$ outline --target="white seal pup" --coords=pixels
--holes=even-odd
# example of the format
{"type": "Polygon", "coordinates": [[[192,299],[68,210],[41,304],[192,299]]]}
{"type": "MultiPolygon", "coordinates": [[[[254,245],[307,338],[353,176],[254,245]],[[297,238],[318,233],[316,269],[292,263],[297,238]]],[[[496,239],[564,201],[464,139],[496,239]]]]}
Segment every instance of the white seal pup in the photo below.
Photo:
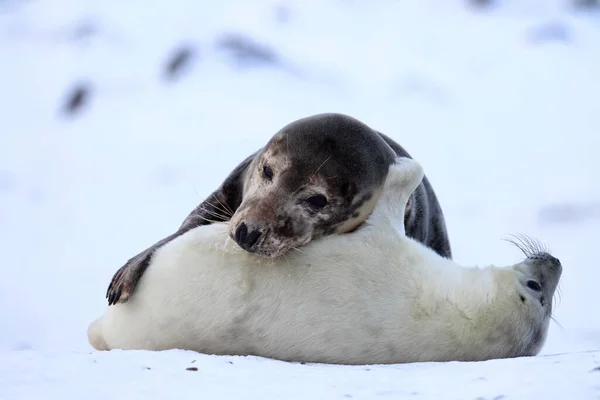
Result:
{"type": "Polygon", "coordinates": [[[327,236],[281,258],[267,259],[245,251],[229,239],[228,223],[217,223],[193,229],[157,250],[133,297],[127,302],[108,307],[104,315],[92,323],[88,329],[89,342],[98,350],[123,349],[144,349],[148,350],[187,349],[209,354],[232,355],[253,355],[288,361],[345,364],[373,364],[460,360],[469,361],[535,355],[545,342],[552,309],[552,298],[563,270],[559,260],[532,247],[524,261],[505,267],[466,268],[440,255],[420,242],[405,235],[403,207],[423,176],[421,165],[407,158],[399,158],[390,168],[382,194],[373,212],[359,229],[349,234],[327,236]]]}
{"type": "MultiPolygon", "coordinates": [[[[363,223],[372,211],[379,197],[390,166],[397,157],[411,157],[404,149],[391,139],[354,118],[343,114],[327,113],[303,118],[286,125],[275,134],[263,148],[248,157],[232,171],[219,188],[190,213],[178,230],[128,260],[113,276],[106,293],[109,305],[127,301],[150,262],[151,255],[163,245],[196,227],[222,221],[229,221],[229,235],[244,250],[269,258],[276,258],[287,252],[327,235],[350,233],[363,223]]],[[[451,258],[451,251],[443,213],[430,182],[424,177],[409,199],[404,218],[407,236],[417,239],[445,257],[451,258]]]]}

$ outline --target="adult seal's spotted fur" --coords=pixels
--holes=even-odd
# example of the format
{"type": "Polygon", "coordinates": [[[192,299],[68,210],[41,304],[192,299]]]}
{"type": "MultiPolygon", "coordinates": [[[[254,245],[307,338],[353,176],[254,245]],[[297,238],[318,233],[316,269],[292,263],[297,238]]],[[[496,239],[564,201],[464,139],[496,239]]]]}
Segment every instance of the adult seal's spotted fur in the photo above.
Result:
{"type": "MultiPolygon", "coordinates": [[[[177,231],[134,257],[115,273],[107,292],[109,305],[127,301],[147,267],[155,251],[173,239],[198,226],[230,220],[230,236],[245,250],[272,259],[322,236],[351,232],[363,223],[377,202],[390,165],[397,156],[410,157],[405,150],[391,139],[350,116],[338,114],[319,114],[292,122],[276,133],[264,147],[247,158],[231,172],[219,188],[191,212],[177,231]]],[[[407,235],[420,241],[445,257],[451,258],[451,250],[442,211],[431,185],[425,177],[409,200],[405,215],[405,224],[407,235]]]]}
{"type": "Polygon", "coordinates": [[[537,246],[521,245],[527,257],[522,261],[505,267],[465,268],[405,235],[404,209],[410,194],[418,186],[423,174],[418,162],[401,157],[390,169],[377,205],[360,229],[343,235],[329,235],[304,246],[302,252],[290,252],[285,258],[267,259],[245,251],[231,241],[227,222],[195,228],[157,250],[135,293],[127,303],[108,307],[104,314],[89,326],[88,339],[97,350],[122,349],[142,349],[151,350],[184,349],[211,354],[260,356],[290,361],[350,364],[375,364],[426,361],[471,361],[536,355],[545,341],[552,310],[553,297],[562,272],[560,261],[537,246]]]}

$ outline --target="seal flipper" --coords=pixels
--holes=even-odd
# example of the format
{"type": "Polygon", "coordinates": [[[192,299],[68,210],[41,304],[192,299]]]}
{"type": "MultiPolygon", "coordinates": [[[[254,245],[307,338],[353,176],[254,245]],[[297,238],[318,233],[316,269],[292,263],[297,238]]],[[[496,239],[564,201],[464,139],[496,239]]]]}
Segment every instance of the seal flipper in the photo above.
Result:
{"type": "Polygon", "coordinates": [[[384,223],[392,226],[403,235],[406,235],[405,222],[405,208],[410,197],[421,183],[424,177],[424,172],[420,163],[408,157],[396,157],[394,164],[390,165],[387,177],[384,183],[383,191],[372,213],[366,220],[374,225],[384,223]]]}
{"type": "Polygon", "coordinates": [[[89,326],[87,332],[88,336],[88,340],[91,346],[95,349],[101,351],[110,350],[105,340],[103,335],[102,328],[103,317],[100,317],[92,322],[89,326]]]}
{"type": "MultiPolygon", "coordinates": [[[[452,253],[445,220],[444,215],[436,194],[426,175],[424,176],[421,183],[413,193],[409,199],[407,210],[405,217],[405,227],[406,235],[417,240],[422,243],[431,248],[443,257],[452,259],[452,253]]],[[[413,157],[401,146],[389,137],[380,132],[376,131],[382,138],[395,152],[397,156],[411,158],[413,157]]]]}
{"type": "Polygon", "coordinates": [[[180,229],[175,233],[161,240],[142,252],[131,258],[114,274],[112,278],[106,293],[106,297],[108,301],[109,306],[119,302],[123,303],[127,301],[141,277],[150,263],[152,255],[156,250],[185,232],[180,229]]]}
{"type": "Polygon", "coordinates": [[[210,195],[187,216],[182,224],[176,232],[159,241],[130,259],[114,274],[108,287],[106,294],[109,305],[127,302],[141,277],[149,265],[154,252],[167,243],[182,235],[188,231],[197,227],[214,223],[228,221],[241,203],[243,195],[243,187],[246,171],[260,150],[249,156],[236,167],[227,177],[218,189],[210,195]]]}

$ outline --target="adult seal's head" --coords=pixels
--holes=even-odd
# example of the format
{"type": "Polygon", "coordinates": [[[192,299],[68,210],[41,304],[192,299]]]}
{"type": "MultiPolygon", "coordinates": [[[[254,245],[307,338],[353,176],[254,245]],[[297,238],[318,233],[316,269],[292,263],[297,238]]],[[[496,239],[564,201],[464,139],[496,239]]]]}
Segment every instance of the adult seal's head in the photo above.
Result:
{"type": "Polygon", "coordinates": [[[377,133],[364,124],[352,118],[336,114],[313,116],[296,121],[282,128],[253,159],[245,173],[242,200],[230,223],[230,235],[244,250],[268,257],[277,257],[293,248],[301,246],[319,237],[332,233],[345,233],[353,230],[363,222],[373,209],[380,195],[390,165],[396,156],[393,151],[377,133]]]}

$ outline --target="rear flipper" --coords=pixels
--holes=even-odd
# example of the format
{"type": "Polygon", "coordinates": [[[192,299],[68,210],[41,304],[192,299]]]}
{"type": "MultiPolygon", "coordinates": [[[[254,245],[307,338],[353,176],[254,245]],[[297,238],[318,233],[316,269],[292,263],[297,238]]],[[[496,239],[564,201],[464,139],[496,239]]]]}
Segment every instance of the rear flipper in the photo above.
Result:
{"type": "Polygon", "coordinates": [[[102,321],[103,317],[100,317],[92,322],[89,326],[87,331],[89,343],[97,350],[102,351],[106,350],[110,350],[104,338],[102,331],[102,321]]]}

